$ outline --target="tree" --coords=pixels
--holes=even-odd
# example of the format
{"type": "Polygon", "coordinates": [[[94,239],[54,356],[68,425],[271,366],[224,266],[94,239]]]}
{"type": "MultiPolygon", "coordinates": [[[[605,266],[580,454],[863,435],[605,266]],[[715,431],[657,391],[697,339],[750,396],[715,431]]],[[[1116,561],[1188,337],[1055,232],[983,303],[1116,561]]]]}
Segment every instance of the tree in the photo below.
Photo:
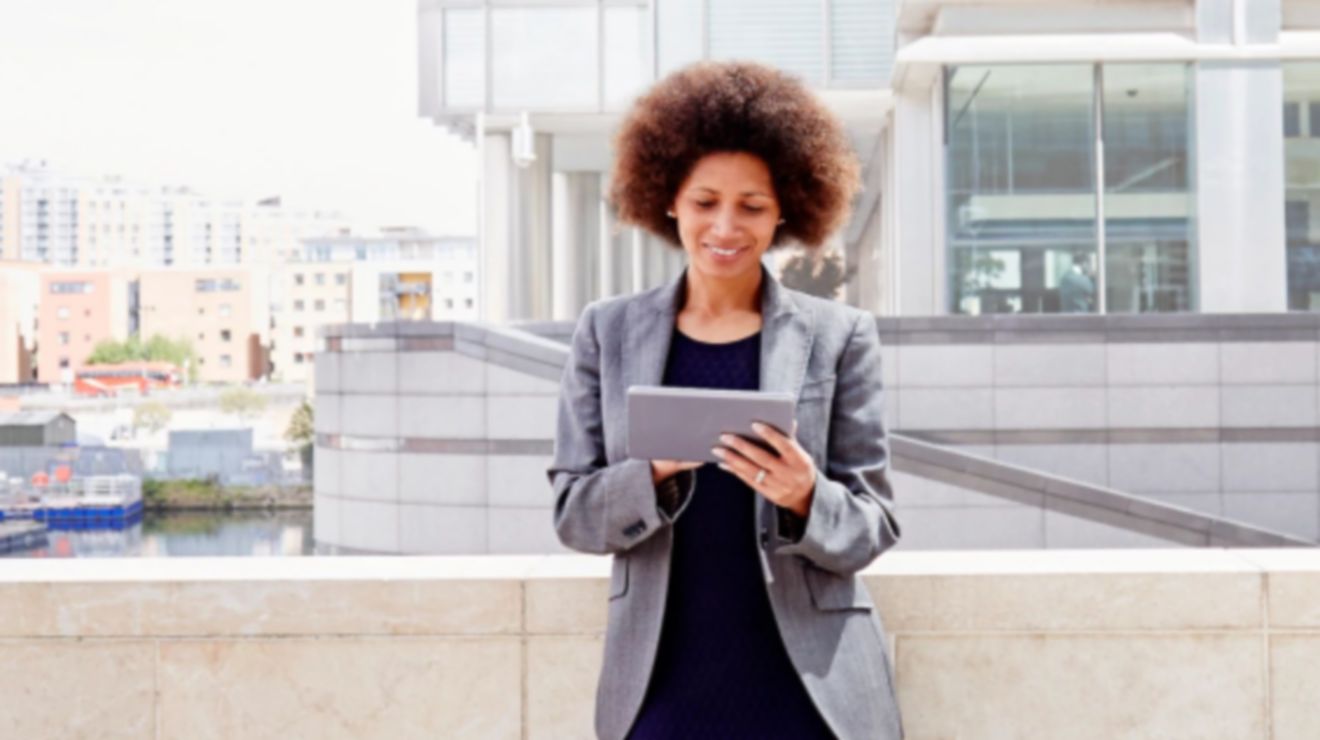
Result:
{"type": "Polygon", "coordinates": [[[160,335],[154,335],[144,344],[136,333],[123,341],[105,340],[98,342],[84,364],[118,364],[137,361],[165,361],[189,370],[189,380],[195,380],[197,365],[193,348],[190,341],[184,338],[172,340],[160,335]]]}
{"type": "Polygon", "coordinates": [[[288,442],[299,445],[310,444],[314,439],[314,411],[310,402],[304,399],[292,415],[284,435],[288,442]]]}
{"type": "Polygon", "coordinates": [[[155,401],[140,404],[133,409],[133,424],[134,430],[145,429],[154,434],[167,427],[172,416],[171,410],[163,403],[155,401]]]}
{"type": "Polygon", "coordinates": [[[800,252],[788,260],[782,268],[780,279],[784,286],[813,295],[833,300],[837,298],[841,289],[856,273],[856,266],[846,266],[842,255],[835,251],[812,250],[800,252]]]}
{"type": "Polygon", "coordinates": [[[267,404],[267,398],[247,388],[239,386],[233,386],[222,392],[219,398],[219,406],[222,412],[237,415],[243,423],[265,411],[267,404]]]}
{"type": "Polygon", "coordinates": [[[292,415],[284,436],[291,443],[297,445],[303,469],[304,480],[310,480],[314,462],[314,441],[315,437],[314,422],[314,410],[312,405],[308,400],[304,399],[292,415]]]}

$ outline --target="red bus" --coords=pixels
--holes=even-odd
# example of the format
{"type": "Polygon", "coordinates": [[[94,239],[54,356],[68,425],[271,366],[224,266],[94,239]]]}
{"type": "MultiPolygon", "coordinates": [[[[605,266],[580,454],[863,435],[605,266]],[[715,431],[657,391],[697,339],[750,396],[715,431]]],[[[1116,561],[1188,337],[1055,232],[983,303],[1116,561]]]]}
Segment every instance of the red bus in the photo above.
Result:
{"type": "Polygon", "coordinates": [[[179,387],[182,376],[180,368],[173,363],[161,361],[143,361],[116,364],[88,365],[77,371],[73,392],[79,395],[101,397],[117,395],[126,390],[131,389],[142,395],[148,394],[151,389],[179,387]]]}

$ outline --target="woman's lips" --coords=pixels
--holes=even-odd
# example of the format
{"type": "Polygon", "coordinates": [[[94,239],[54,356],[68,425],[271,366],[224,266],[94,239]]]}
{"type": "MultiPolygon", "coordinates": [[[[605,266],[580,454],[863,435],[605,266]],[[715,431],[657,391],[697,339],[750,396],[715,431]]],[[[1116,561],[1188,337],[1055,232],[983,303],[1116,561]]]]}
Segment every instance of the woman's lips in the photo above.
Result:
{"type": "Polygon", "coordinates": [[[737,248],[730,250],[722,250],[711,245],[704,245],[716,261],[721,262],[731,262],[736,260],[748,248],[744,247],[737,248]]]}

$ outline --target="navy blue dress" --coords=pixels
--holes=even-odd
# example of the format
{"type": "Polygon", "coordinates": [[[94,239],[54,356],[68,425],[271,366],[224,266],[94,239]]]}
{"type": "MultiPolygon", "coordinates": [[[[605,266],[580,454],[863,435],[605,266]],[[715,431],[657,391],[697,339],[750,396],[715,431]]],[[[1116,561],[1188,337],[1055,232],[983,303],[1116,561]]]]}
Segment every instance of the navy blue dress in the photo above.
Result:
{"type": "MultiPolygon", "coordinates": [[[[693,498],[675,524],[667,600],[657,657],[642,707],[629,736],[633,740],[688,738],[834,738],[809,697],[786,652],[771,609],[756,541],[755,492],[740,480],[710,463],[697,469],[693,498]]],[[[710,344],[690,338],[675,330],[662,383],[667,386],[759,390],[760,333],[730,343],[710,344]]]]}

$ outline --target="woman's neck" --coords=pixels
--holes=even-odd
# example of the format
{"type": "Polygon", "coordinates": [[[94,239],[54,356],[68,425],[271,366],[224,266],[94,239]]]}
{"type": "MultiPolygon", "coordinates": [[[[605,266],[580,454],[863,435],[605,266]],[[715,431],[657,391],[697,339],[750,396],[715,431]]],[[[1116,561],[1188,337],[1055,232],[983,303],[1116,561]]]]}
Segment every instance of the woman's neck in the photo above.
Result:
{"type": "Polygon", "coordinates": [[[696,272],[689,266],[686,272],[686,296],[682,310],[702,317],[716,317],[745,312],[760,312],[760,293],[762,281],[762,270],[758,269],[746,275],[727,279],[714,278],[696,272]]]}

